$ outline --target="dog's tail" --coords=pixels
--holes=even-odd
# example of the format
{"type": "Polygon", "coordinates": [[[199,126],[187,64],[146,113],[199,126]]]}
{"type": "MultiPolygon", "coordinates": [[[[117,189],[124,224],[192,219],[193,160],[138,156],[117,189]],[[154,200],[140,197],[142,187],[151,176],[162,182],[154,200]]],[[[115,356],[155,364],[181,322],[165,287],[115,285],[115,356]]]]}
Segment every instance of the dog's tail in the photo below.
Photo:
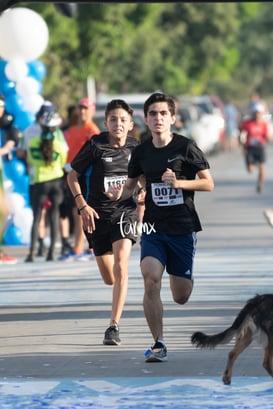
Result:
{"type": "Polygon", "coordinates": [[[233,337],[237,335],[242,329],[245,323],[250,320],[251,316],[252,304],[248,302],[235,319],[232,325],[224,331],[220,333],[213,335],[208,335],[204,333],[200,332],[196,332],[192,334],[191,340],[192,344],[200,348],[215,348],[219,344],[226,344],[231,341],[233,337]]]}
{"type": "Polygon", "coordinates": [[[213,335],[208,335],[204,333],[200,332],[196,332],[192,335],[191,340],[192,344],[196,345],[196,347],[205,348],[214,348],[219,344],[225,344],[229,342],[233,338],[237,331],[231,327],[220,333],[213,335]]]}

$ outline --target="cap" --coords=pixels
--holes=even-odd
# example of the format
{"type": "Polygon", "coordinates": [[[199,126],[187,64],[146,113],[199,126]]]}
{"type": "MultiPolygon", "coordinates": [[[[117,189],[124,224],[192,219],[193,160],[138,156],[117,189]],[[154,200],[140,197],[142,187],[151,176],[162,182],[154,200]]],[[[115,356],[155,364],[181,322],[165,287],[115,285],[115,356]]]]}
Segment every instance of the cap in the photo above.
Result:
{"type": "Polygon", "coordinates": [[[265,110],[264,105],[260,103],[255,103],[257,104],[254,104],[252,108],[252,112],[259,112],[263,113],[265,110]]]}
{"type": "Polygon", "coordinates": [[[60,126],[62,122],[62,119],[60,115],[56,112],[44,112],[44,113],[41,118],[41,125],[45,127],[52,128],[60,126]]]}
{"type": "Polygon", "coordinates": [[[37,118],[40,118],[45,113],[49,113],[56,112],[56,108],[54,104],[49,101],[44,101],[36,115],[37,118]]]}
{"type": "Polygon", "coordinates": [[[95,107],[95,102],[92,100],[88,98],[84,98],[79,101],[78,106],[82,107],[89,108],[95,107]]]}

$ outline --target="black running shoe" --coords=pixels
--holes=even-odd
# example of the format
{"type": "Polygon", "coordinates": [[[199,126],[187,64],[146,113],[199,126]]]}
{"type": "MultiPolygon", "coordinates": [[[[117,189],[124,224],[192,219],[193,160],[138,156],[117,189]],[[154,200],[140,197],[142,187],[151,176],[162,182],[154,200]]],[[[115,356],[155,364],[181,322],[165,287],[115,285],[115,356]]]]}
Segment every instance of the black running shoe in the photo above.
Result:
{"type": "Polygon", "coordinates": [[[151,349],[146,350],[145,355],[145,361],[148,362],[162,362],[167,361],[167,350],[166,346],[159,341],[156,341],[154,345],[151,348],[151,349]]]}
{"type": "Polygon", "coordinates": [[[103,342],[104,345],[118,345],[122,342],[121,341],[119,337],[119,329],[117,326],[113,325],[106,329],[103,342]]]}

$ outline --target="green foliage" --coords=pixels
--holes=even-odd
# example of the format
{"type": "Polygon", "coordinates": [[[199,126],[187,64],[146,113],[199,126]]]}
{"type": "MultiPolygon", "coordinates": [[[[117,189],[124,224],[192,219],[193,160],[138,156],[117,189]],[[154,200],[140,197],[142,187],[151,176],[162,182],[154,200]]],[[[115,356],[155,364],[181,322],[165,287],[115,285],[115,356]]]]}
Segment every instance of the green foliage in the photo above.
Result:
{"type": "Polygon", "coordinates": [[[199,94],[204,92],[221,95],[227,95],[231,98],[247,99],[254,89],[261,89],[265,95],[272,92],[273,76],[272,64],[273,24],[272,3],[242,3],[238,2],[208,3],[106,3],[100,2],[92,4],[79,3],[77,16],[73,18],[66,17],[57,12],[53,4],[25,2],[19,5],[31,8],[41,14],[49,27],[50,39],[48,47],[41,59],[46,65],[47,73],[44,83],[45,97],[54,101],[62,110],[86,94],[86,80],[88,75],[92,75],[96,81],[97,90],[111,93],[134,92],[151,92],[156,89],[161,89],[172,94],[199,94]]]}

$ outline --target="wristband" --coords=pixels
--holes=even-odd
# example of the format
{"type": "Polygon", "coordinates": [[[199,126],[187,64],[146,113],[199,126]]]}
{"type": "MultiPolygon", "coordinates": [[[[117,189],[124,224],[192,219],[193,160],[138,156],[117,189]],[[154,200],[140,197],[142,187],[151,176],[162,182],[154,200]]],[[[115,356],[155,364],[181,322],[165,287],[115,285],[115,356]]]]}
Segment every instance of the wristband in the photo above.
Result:
{"type": "Polygon", "coordinates": [[[82,210],[87,207],[87,204],[83,206],[84,207],[78,208],[78,214],[80,215],[82,210]]]}
{"type": "Polygon", "coordinates": [[[83,196],[81,195],[83,194],[79,193],[75,195],[74,198],[75,199],[80,196],[83,196]]]}

